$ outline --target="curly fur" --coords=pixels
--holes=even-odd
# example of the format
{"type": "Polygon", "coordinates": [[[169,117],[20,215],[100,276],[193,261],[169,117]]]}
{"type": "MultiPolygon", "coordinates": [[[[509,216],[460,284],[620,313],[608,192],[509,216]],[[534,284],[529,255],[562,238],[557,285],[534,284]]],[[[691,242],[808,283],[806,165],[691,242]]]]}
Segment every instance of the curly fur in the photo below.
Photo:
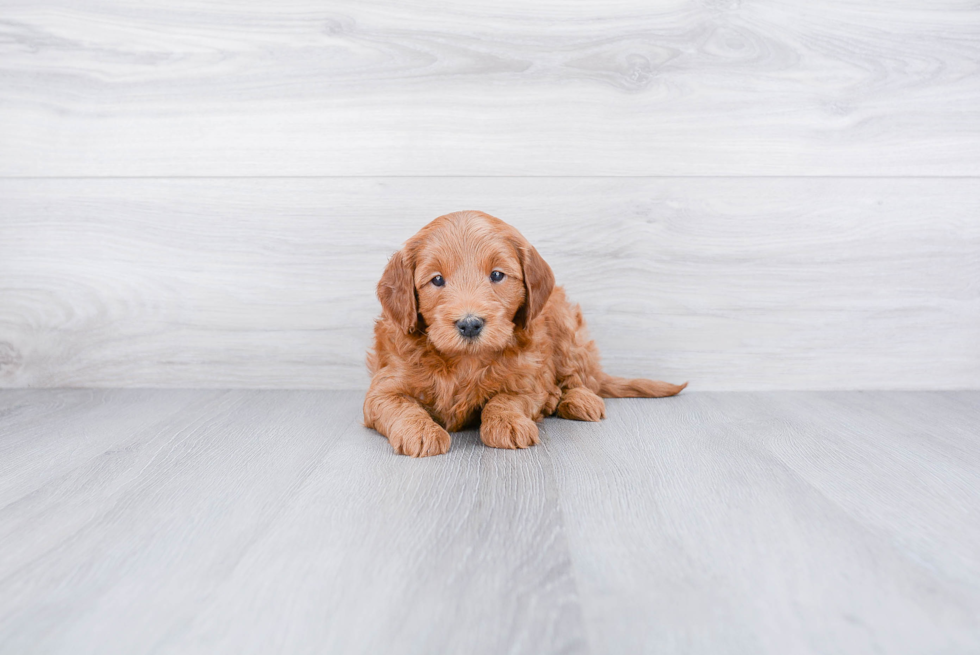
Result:
{"type": "Polygon", "coordinates": [[[425,226],[390,260],[377,287],[383,311],[375,326],[374,349],[367,355],[372,381],[364,403],[364,424],[386,436],[396,452],[417,457],[446,453],[451,443],[449,432],[480,424],[480,436],[485,445],[502,448],[524,448],[538,443],[537,419],[555,414],[565,419],[597,421],[605,417],[604,397],[661,397],[675,395],[686,386],[650,380],[614,378],[602,371],[596,346],[588,337],[580,308],[567,302],[563,288],[555,286],[551,268],[515,228],[482,212],[466,211],[443,215],[425,226]],[[483,329],[474,340],[462,337],[455,322],[469,314],[484,319],[483,329]],[[489,279],[494,270],[505,274],[499,283],[489,279]],[[446,281],[442,287],[432,283],[437,275],[446,281]]]}

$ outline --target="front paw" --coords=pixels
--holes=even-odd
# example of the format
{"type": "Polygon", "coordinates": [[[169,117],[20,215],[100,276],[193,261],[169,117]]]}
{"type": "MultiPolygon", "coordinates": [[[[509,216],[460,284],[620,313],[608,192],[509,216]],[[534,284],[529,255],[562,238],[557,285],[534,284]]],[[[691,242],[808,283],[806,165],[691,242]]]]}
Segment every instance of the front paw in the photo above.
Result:
{"type": "Polygon", "coordinates": [[[389,441],[396,453],[407,455],[413,457],[421,457],[444,454],[450,449],[451,438],[448,432],[430,419],[416,419],[399,423],[388,436],[389,441]]]}
{"type": "Polygon", "coordinates": [[[518,413],[493,413],[483,416],[480,431],[481,440],[488,446],[509,449],[526,448],[538,443],[538,427],[530,418],[518,413]]]}

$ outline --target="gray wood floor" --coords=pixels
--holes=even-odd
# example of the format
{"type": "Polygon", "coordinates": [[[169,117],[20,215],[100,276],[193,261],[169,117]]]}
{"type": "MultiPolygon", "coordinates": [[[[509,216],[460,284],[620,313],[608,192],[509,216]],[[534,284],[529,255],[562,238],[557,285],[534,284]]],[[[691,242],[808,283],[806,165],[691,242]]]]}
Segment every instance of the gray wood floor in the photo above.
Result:
{"type": "Polygon", "coordinates": [[[439,653],[807,653],[977,653],[980,640],[980,392],[850,392],[690,393],[660,401],[609,401],[609,419],[597,425],[547,419],[542,426],[543,445],[520,453],[483,448],[473,432],[458,434],[449,455],[420,461],[393,455],[385,440],[359,425],[359,392],[174,390],[11,390],[0,392],[0,652],[7,653],[439,653]]]}

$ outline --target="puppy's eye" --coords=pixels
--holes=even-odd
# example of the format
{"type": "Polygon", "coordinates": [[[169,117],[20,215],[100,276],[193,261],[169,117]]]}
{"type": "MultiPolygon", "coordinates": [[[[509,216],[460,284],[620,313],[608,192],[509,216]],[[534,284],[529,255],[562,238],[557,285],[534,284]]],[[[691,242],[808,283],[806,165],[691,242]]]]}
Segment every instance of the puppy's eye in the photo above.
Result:
{"type": "Polygon", "coordinates": [[[495,283],[502,281],[506,275],[504,273],[498,270],[491,271],[490,277],[491,281],[495,283]]]}
{"type": "Polygon", "coordinates": [[[440,275],[436,275],[431,281],[432,284],[437,287],[441,287],[444,286],[445,282],[444,278],[440,275]]]}

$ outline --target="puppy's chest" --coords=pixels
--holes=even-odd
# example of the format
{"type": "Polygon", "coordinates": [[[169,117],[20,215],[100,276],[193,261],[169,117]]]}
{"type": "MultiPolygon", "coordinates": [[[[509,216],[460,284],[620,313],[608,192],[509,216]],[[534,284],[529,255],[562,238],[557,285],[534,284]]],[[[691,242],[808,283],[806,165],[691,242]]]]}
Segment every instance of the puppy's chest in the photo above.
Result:
{"type": "Polygon", "coordinates": [[[486,402],[495,395],[500,387],[498,377],[490,366],[461,366],[451,372],[439,372],[432,375],[431,383],[420,395],[420,399],[446,428],[452,430],[475,424],[479,418],[479,414],[486,402]]]}

